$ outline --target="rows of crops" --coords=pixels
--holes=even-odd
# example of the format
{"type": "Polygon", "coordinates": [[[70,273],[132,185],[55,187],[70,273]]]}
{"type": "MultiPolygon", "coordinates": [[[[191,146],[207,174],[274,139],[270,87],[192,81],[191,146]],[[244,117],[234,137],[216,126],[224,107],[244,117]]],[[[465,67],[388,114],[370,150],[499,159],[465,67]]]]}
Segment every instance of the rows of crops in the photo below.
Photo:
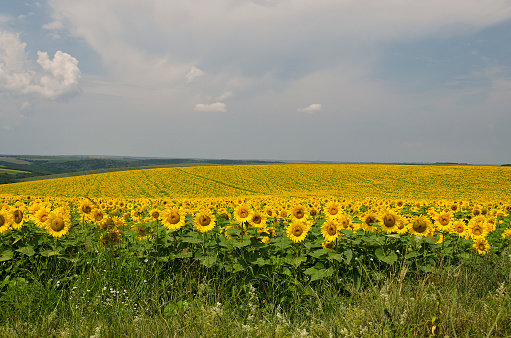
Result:
{"type": "Polygon", "coordinates": [[[394,165],[358,164],[288,164],[284,165],[218,166],[149,169],[98,174],[4,185],[0,186],[0,194],[11,194],[62,197],[157,198],[192,198],[254,196],[293,196],[298,197],[331,195],[360,200],[367,198],[451,200],[469,200],[485,202],[509,200],[511,188],[511,167],[473,166],[394,165]]]}
{"type": "Polygon", "coordinates": [[[417,269],[427,270],[442,260],[468,259],[472,255],[499,253],[509,247],[511,238],[509,168],[460,166],[329,165],[274,165],[264,166],[200,167],[139,170],[6,185],[1,189],[5,194],[0,196],[0,261],[8,261],[20,256],[57,257],[72,259],[81,252],[108,247],[125,250],[140,257],[156,255],[158,260],[193,259],[208,267],[215,266],[230,271],[269,267],[287,275],[298,268],[316,280],[347,269],[353,277],[353,271],[369,264],[391,265],[406,262],[417,269]],[[166,196],[161,198],[139,198],[142,196],[166,196]],[[199,196],[203,198],[183,198],[183,196],[199,196]]]}

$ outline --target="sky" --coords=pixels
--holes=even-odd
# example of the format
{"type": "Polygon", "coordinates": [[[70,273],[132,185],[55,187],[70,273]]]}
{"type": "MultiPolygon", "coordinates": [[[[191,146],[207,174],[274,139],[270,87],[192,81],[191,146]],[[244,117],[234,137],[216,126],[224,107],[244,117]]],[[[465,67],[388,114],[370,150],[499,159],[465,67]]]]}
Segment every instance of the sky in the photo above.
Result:
{"type": "Polygon", "coordinates": [[[362,162],[452,162],[478,164],[511,164],[511,0],[193,0],[97,0],[79,1],[57,0],[1,0],[0,5],[0,154],[67,155],[106,155],[187,158],[362,162]]]}

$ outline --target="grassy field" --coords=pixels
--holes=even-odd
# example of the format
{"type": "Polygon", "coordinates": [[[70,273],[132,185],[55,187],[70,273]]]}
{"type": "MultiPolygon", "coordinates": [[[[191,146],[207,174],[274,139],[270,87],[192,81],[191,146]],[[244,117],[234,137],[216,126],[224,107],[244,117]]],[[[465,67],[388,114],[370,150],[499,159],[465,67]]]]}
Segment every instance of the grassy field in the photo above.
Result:
{"type": "Polygon", "coordinates": [[[434,166],[291,164],[277,165],[188,167],[124,171],[0,186],[0,336],[13,337],[317,337],[511,337],[511,239],[510,168],[475,166],[434,166]]]}

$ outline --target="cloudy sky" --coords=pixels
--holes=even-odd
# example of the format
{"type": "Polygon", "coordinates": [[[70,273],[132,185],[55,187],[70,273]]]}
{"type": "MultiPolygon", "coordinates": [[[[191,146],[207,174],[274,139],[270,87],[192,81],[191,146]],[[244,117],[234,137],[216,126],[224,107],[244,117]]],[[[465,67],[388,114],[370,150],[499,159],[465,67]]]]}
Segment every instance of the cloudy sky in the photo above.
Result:
{"type": "Polygon", "coordinates": [[[457,162],[499,164],[511,162],[511,0],[505,0],[194,0],[97,0],[79,1],[57,0],[10,0],[0,2],[0,154],[81,155],[119,155],[160,157],[395,162],[457,162]]]}

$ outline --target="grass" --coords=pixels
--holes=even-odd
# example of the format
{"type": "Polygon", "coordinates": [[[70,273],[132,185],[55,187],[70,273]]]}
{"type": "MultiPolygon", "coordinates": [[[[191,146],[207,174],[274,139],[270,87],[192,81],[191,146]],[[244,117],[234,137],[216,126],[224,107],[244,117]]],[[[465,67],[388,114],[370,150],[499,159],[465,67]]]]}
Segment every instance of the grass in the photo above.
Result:
{"type": "Polygon", "coordinates": [[[430,274],[411,271],[406,264],[383,270],[365,267],[361,288],[356,290],[346,276],[336,275],[324,280],[312,282],[298,276],[283,277],[267,276],[249,277],[245,274],[233,274],[217,269],[207,268],[190,259],[182,259],[167,263],[134,256],[127,251],[112,250],[107,247],[93,253],[81,253],[72,260],[23,256],[19,259],[1,263],[0,302],[0,337],[307,337],[428,337],[432,336],[467,337],[503,337],[511,335],[511,258],[509,250],[502,255],[476,256],[469,262],[453,266],[439,264],[430,274]]]}

